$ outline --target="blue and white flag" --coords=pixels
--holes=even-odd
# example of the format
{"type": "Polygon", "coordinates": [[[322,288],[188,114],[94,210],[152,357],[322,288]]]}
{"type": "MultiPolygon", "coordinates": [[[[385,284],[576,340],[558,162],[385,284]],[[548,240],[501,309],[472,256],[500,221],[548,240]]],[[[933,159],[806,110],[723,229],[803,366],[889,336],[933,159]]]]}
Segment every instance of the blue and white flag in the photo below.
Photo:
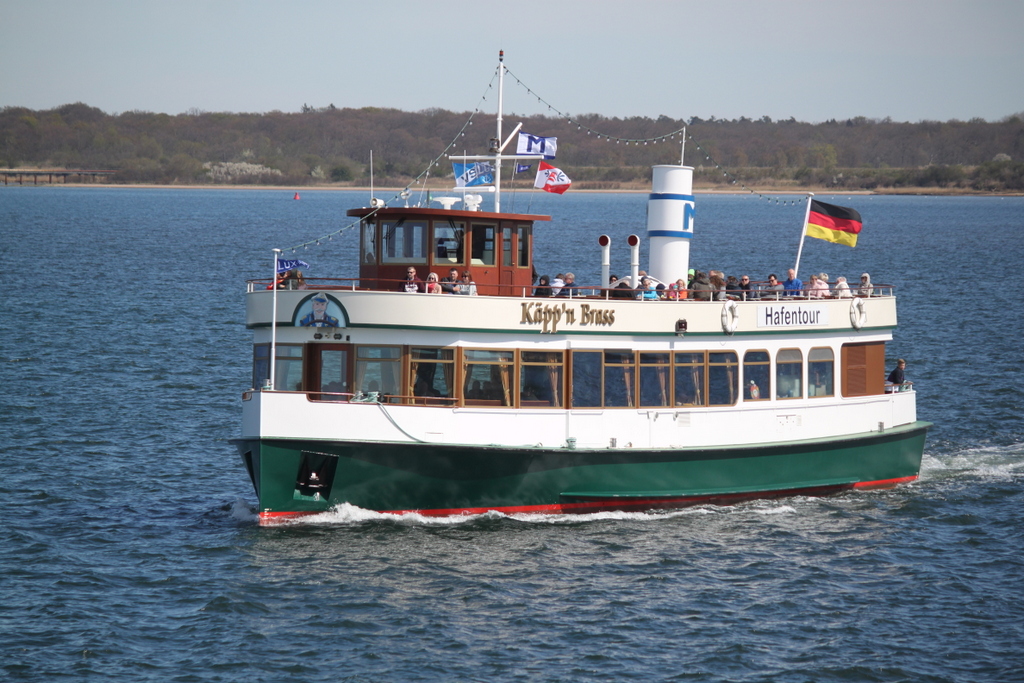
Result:
{"type": "Polygon", "coordinates": [[[456,187],[469,187],[494,183],[494,165],[490,162],[477,162],[469,164],[464,164],[453,162],[453,168],[456,180],[456,187]]]}
{"type": "Polygon", "coordinates": [[[557,137],[542,137],[520,132],[518,137],[517,150],[517,154],[538,154],[543,155],[545,159],[554,159],[556,155],[557,143],[557,137]]]}
{"type": "Polygon", "coordinates": [[[287,260],[279,259],[277,262],[277,272],[282,273],[299,267],[309,269],[309,264],[301,260],[295,259],[287,260]]]}
{"type": "Polygon", "coordinates": [[[523,173],[528,172],[532,168],[532,164],[524,164],[516,163],[515,173],[523,173]]]}

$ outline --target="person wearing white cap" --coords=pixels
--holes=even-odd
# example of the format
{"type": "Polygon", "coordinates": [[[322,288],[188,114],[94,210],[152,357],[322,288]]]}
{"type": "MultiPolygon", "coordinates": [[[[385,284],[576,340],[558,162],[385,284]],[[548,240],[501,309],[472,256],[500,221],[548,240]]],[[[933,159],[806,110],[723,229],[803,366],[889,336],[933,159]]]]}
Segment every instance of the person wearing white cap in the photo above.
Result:
{"type": "Polygon", "coordinates": [[[870,297],[873,293],[873,288],[869,274],[865,272],[861,276],[860,285],[857,291],[857,296],[870,297]]]}

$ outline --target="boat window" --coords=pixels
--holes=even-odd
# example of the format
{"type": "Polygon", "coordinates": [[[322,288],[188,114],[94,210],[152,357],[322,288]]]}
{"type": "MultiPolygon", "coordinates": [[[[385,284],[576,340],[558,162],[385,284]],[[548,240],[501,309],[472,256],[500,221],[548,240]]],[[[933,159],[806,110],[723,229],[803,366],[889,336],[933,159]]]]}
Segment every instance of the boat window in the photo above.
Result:
{"type": "Polygon", "coordinates": [[[602,352],[596,351],[574,351],[572,355],[571,404],[573,408],[598,408],[602,406],[602,352]]]}
{"type": "Polygon", "coordinates": [[[331,401],[348,400],[349,384],[348,370],[349,349],[319,348],[320,369],[319,378],[319,390],[326,393],[313,395],[314,399],[331,401]],[[347,394],[342,396],[336,394],[347,394]]]}
{"type": "Polygon", "coordinates": [[[520,267],[527,267],[531,265],[530,256],[530,248],[531,226],[528,224],[518,226],[518,256],[517,265],[520,267]]]}
{"type": "MultiPolygon", "coordinates": [[[[275,389],[281,391],[302,391],[303,363],[303,346],[299,344],[276,344],[275,389]]],[[[262,387],[269,378],[269,360],[270,344],[254,345],[253,379],[254,387],[262,387]]]]}
{"type": "Polygon", "coordinates": [[[829,397],[834,395],[834,352],[830,347],[812,348],[808,354],[808,397],[829,397]]]}
{"type": "Polygon", "coordinates": [[[433,242],[435,246],[434,263],[454,266],[465,265],[465,224],[461,222],[456,222],[450,219],[445,221],[433,221],[433,242]]]}
{"type": "Polygon", "coordinates": [[[358,395],[367,395],[375,392],[381,397],[398,395],[400,384],[402,347],[380,346],[358,346],[356,350],[356,356],[354,384],[354,392],[358,395]]]}
{"type": "Polygon", "coordinates": [[[452,401],[436,400],[430,399],[451,399],[454,395],[455,373],[454,350],[449,348],[410,348],[410,391],[404,392],[414,397],[412,402],[418,404],[451,405],[452,401]]]}
{"type": "Polygon", "coordinates": [[[519,395],[520,399],[520,407],[563,407],[563,351],[520,351],[519,395]]]}
{"type": "Polygon", "coordinates": [[[640,396],[640,405],[656,407],[671,405],[668,399],[671,395],[670,378],[670,353],[649,353],[641,352],[639,356],[640,366],[639,386],[640,396]]]}
{"type": "Polygon", "coordinates": [[[294,344],[276,344],[275,374],[275,389],[282,391],[300,391],[304,389],[302,381],[303,375],[303,345],[294,344]]]}
{"type": "Polygon", "coordinates": [[[361,241],[362,257],[361,262],[364,264],[376,264],[377,245],[376,244],[376,219],[362,219],[362,231],[361,241]]]}
{"type": "Polygon", "coordinates": [[[512,239],[513,231],[511,226],[502,227],[502,266],[513,266],[513,248],[512,239]]]}
{"type": "Polygon", "coordinates": [[[781,349],[776,356],[776,397],[781,399],[802,397],[802,352],[798,349],[781,349]]]}
{"type": "Polygon", "coordinates": [[[604,405],[608,407],[632,407],[636,406],[635,397],[635,360],[633,350],[605,350],[604,355],[604,405]]]}
{"type": "Polygon", "coordinates": [[[463,393],[466,405],[512,406],[513,391],[512,382],[512,372],[514,364],[514,351],[507,350],[466,349],[463,354],[464,376],[463,393]]]}
{"type": "Polygon", "coordinates": [[[381,222],[382,240],[382,263],[425,263],[427,254],[427,223],[423,221],[408,221],[402,219],[396,222],[386,221],[381,222]]]}
{"type": "Polygon", "coordinates": [[[709,405],[732,405],[736,403],[738,395],[738,378],[739,372],[737,356],[735,352],[708,352],[708,389],[709,405]]]}
{"type": "Polygon", "coordinates": [[[489,225],[473,224],[472,229],[472,265],[495,265],[495,235],[496,229],[494,225],[489,225]]]}
{"type": "Polygon", "coordinates": [[[744,355],[743,369],[744,395],[744,401],[761,400],[769,400],[771,396],[770,354],[766,351],[747,351],[744,355]]]}
{"type": "Polygon", "coordinates": [[[675,353],[674,384],[674,402],[676,406],[705,406],[707,393],[705,384],[706,372],[706,352],[701,352],[675,353]]]}
{"type": "Polygon", "coordinates": [[[265,381],[269,379],[269,361],[268,363],[270,345],[266,344],[258,344],[254,346],[253,364],[252,387],[257,388],[263,387],[265,381]]]}

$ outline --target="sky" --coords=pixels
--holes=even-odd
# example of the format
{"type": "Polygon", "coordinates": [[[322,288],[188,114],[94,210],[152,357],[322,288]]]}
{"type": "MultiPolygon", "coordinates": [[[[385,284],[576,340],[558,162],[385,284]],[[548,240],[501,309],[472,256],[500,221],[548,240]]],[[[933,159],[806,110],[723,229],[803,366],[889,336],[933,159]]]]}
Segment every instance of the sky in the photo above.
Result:
{"type": "Polygon", "coordinates": [[[505,82],[505,113],[690,118],[773,118],[815,122],[859,116],[900,121],[997,120],[1024,112],[1024,3],[1020,0],[696,0],[516,0],[359,0],[0,0],[0,105],[47,109],[79,101],[112,114],[135,110],[166,113],[299,111],[303,106],[382,107],[413,111],[436,108],[459,112],[497,109],[495,75],[499,49],[513,77],[505,82]]]}

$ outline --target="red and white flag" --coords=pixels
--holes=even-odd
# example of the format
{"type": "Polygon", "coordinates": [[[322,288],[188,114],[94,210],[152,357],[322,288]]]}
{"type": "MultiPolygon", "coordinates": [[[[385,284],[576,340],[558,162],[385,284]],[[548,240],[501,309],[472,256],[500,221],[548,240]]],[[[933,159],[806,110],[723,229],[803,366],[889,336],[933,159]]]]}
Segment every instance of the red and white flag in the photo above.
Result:
{"type": "Polygon", "coordinates": [[[539,168],[536,176],[535,187],[553,193],[562,194],[571,186],[571,180],[563,173],[561,169],[554,167],[544,161],[540,161],[539,168]]]}

